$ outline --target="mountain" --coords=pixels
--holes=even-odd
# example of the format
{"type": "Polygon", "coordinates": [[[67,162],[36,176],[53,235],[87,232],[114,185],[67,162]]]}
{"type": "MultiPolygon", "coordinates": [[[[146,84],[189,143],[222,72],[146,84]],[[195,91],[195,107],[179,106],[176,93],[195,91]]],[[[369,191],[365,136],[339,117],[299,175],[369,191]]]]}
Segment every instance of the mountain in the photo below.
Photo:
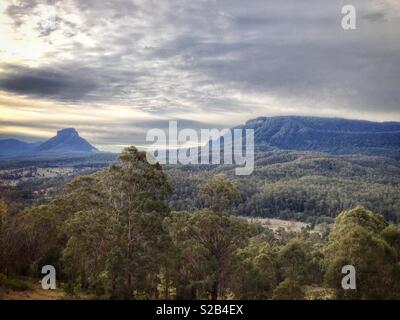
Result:
{"type": "MultiPolygon", "coordinates": [[[[382,156],[400,160],[400,122],[375,122],[334,118],[327,118],[292,116],[280,116],[278,117],[261,117],[247,121],[244,125],[235,127],[241,129],[254,129],[256,151],[284,150],[324,152],[334,155],[351,155],[356,154],[372,156],[382,156]]],[[[67,128],[58,131],[56,136],[40,144],[30,144],[14,139],[0,140],[0,157],[55,155],[65,155],[90,154],[98,150],[80,136],[74,128],[67,128]]]]}
{"type": "Polygon", "coordinates": [[[285,150],[310,151],[314,151],[325,152],[338,155],[343,154],[359,154],[392,157],[390,158],[400,159],[400,122],[384,122],[380,123],[367,121],[332,118],[305,117],[295,116],[281,116],[279,117],[261,117],[248,121],[243,125],[236,128],[249,129],[254,129],[256,149],[269,148],[285,150]]]}
{"type": "Polygon", "coordinates": [[[0,140],[0,156],[14,156],[21,155],[25,153],[30,152],[40,145],[42,142],[31,143],[27,143],[16,139],[3,139],[5,140],[0,140]]]}
{"type": "Polygon", "coordinates": [[[61,155],[65,156],[91,154],[97,152],[98,150],[79,135],[77,131],[73,128],[67,128],[58,131],[56,136],[44,142],[28,143],[15,139],[10,139],[0,140],[0,157],[10,158],[19,157],[36,157],[52,155],[61,155]]]}
{"type": "Polygon", "coordinates": [[[73,128],[67,128],[58,131],[56,136],[46,141],[33,150],[34,153],[63,153],[61,154],[70,153],[86,153],[95,152],[98,150],[90,144],[84,139],[80,137],[77,131],[73,128]]]}
{"type": "Polygon", "coordinates": [[[170,165],[164,167],[174,192],[169,201],[172,211],[191,211],[203,208],[204,204],[196,198],[198,186],[209,181],[214,175],[223,174],[237,183],[241,192],[242,203],[237,206],[235,214],[242,216],[262,217],[298,220],[313,223],[331,223],[339,213],[361,204],[372,211],[378,212],[394,223],[400,223],[400,122],[375,122],[328,118],[288,116],[286,117],[262,117],[247,121],[244,125],[232,129],[254,129],[255,139],[255,156],[254,171],[249,176],[237,176],[235,172],[237,165],[170,165]]]}

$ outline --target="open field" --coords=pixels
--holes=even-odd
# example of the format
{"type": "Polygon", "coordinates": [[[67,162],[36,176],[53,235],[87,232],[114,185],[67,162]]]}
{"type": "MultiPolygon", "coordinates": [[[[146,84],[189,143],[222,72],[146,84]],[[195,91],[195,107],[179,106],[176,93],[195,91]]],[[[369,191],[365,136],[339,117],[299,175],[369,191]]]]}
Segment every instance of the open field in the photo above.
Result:
{"type": "Polygon", "coordinates": [[[311,224],[295,221],[288,221],[279,219],[271,218],[262,218],[244,217],[246,220],[252,223],[258,223],[266,227],[267,227],[275,232],[279,229],[281,228],[285,229],[286,232],[296,232],[296,233],[300,232],[305,228],[311,224]]]}

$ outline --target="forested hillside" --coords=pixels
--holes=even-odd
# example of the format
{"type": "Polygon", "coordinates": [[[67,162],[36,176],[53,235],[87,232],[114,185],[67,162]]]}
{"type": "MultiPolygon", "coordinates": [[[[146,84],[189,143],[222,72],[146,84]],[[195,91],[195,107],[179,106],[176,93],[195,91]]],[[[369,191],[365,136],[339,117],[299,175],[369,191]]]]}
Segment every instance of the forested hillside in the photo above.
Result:
{"type": "MultiPolygon", "coordinates": [[[[241,186],[227,176],[203,174],[201,181],[191,172],[179,171],[182,175],[186,173],[188,181],[196,181],[196,193],[191,200],[201,203],[204,209],[177,212],[170,209],[167,201],[172,189],[161,166],[148,164],[145,154],[132,147],[122,153],[117,163],[90,175],[76,178],[52,201],[44,205],[23,207],[13,194],[2,192],[0,200],[0,297],[8,297],[11,292],[31,289],[23,277],[37,278],[43,265],[53,265],[57,270],[57,280],[63,291],[65,299],[93,298],[114,299],[367,299],[399,299],[400,287],[399,267],[400,259],[400,229],[381,216],[359,205],[342,213],[335,219],[332,227],[319,231],[308,226],[297,232],[274,231],[266,226],[233,216],[236,207],[240,207],[252,189],[251,180],[241,186]],[[357,269],[357,290],[343,290],[341,268],[349,263],[357,269]]],[[[346,161],[330,162],[311,155],[285,154],[288,164],[282,166],[275,153],[263,160],[270,163],[276,170],[260,169],[260,182],[268,176],[277,178],[287,174],[289,164],[308,170],[307,161],[320,161],[321,172],[329,172],[329,167],[341,164],[343,176],[355,168],[368,172],[368,163],[357,165],[354,159],[350,168],[346,161]]]]}
{"type": "MultiPolygon", "coordinates": [[[[240,202],[233,212],[238,215],[245,216],[290,219],[313,223],[330,222],[342,211],[350,209],[360,204],[371,210],[382,214],[390,221],[399,223],[400,209],[400,162],[394,159],[382,157],[359,155],[351,155],[335,156],[324,153],[274,150],[274,151],[257,151],[254,172],[249,176],[239,177],[234,174],[235,166],[213,165],[163,166],[173,191],[168,197],[168,202],[172,210],[194,210],[202,208],[203,204],[196,196],[198,186],[212,178],[216,174],[223,173],[237,183],[241,192],[240,202]]],[[[17,182],[8,186],[8,193],[12,193],[17,197],[22,194],[21,205],[45,204],[63,191],[64,185],[76,177],[100,170],[115,162],[116,154],[101,154],[84,158],[36,160],[4,161],[0,164],[0,178],[6,183],[17,182]]]]}
{"type": "Polygon", "coordinates": [[[400,159],[400,122],[386,122],[382,123],[357,120],[352,120],[333,118],[303,117],[297,116],[287,116],[285,117],[261,117],[247,121],[245,125],[240,126],[237,128],[249,129],[253,129],[255,134],[255,143],[258,148],[262,149],[268,147],[279,149],[317,151],[326,152],[332,154],[360,154],[391,157],[396,159],[400,159]]]}
{"type": "Polygon", "coordinates": [[[216,174],[223,173],[238,183],[242,196],[241,202],[234,212],[239,215],[261,217],[278,217],[284,219],[293,219],[310,222],[332,221],[341,211],[350,209],[359,204],[382,214],[389,220],[395,222],[400,222],[400,162],[389,158],[356,155],[348,156],[335,156],[322,153],[309,152],[279,151],[257,152],[254,171],[250,176],[238,177],[234,175],[234,166],[183,166],[167,167],[166,171],[174,191],[170,199],[170,205],[175,210],[192,210],[203,207],[201,201],[196,199],[195,195],[197,186],[206,181],[216,174]]]}
{"type": "Polygon", "coordinates": [[[261,217],[276,217],[311,222],[331,222],[341,211],[350,209],[359,204],[382,214],[391,221],[400,222],[400,123],[396,122],[379,123],[375,122],[329,118],[289,116],[285,117],[261,117],[248,121],[238,129],[253,129],[255,138],[255,158],[254,171],[250,176],[236,177],[232,166],[167,166],[166,170],[174,190],[170,203],[171,207],[176,210],[193,210],[202,207],[202,203],[195,197],[196,186],[209,179],[216,174],[223,173],[238,182],[243,198],[235,213],[239,215],[261,217]]]}

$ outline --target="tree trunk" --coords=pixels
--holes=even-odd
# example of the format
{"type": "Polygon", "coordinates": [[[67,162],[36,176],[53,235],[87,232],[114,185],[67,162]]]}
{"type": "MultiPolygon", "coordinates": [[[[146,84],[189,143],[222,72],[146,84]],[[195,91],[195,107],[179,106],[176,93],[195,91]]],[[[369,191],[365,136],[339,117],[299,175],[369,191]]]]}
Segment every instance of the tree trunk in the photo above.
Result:
{"type": "Polygon", "coordinates": [[[217,279],[213,284],[211,294],[211,300],[218,300],[218,295],[219,283],[217,279]]]}

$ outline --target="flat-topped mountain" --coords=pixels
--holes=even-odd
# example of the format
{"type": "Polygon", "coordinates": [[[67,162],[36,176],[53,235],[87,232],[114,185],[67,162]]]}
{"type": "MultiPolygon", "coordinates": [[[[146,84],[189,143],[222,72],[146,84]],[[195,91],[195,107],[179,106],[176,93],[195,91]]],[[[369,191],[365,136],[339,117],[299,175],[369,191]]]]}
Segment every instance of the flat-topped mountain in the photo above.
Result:
{"type": "Polygon", "coordinates": [[[56,136],[46,141],[33,150],[35,152],[58,153],[81,152],[93,152],[97,151],[97,149],[80,136],[77,131],[73,128],[67,128],[58,131],[56,136]]]}
{"type": "Polygon", "coordinates": [[[56,136],[44,142],[32,143],[28,143],[15,139],[10,139],[0,140],[0,156],[5,157],[18,157],[29,156],[52,155],[66,155],[87,154],[97,152],[98,150],[83,138],[79,136],[79,133],[73,128],[67,128],[58,131],[56,136]]]}
{"type": "Polygon", "coordinates": [[[400,159],[400,122],[376,122],[330,118],[307,117],[293,116],[281,116],[279,117],[261,117],[248,121],[243,125],[237,128],[255,129],[255,147],[269,147],[286,150],[319,151],[335,154],[362,154],[384,156],[400,159]]]}
{"type": "MultiPolygon", "coordinates": [[[[400,160],[400,122],[377,122],[331,118],[291,116],[279,116],[277,117],[261,117],[247,121],[245,124],[237,127],[244,129],[254,129],[256,150],[287,150],[324,152],[337,155],[346,154],[358,154],[389,157],[400,160]]],[[[28,143],[13,139],[0,140],[0,157],[14,157],[51,154],[56,155],[63,155],[90,154],[98,150],[83,138],[79,134],[74,128],[67,128],[58,131],[56,136],[42,143],[28,143]]]]}

